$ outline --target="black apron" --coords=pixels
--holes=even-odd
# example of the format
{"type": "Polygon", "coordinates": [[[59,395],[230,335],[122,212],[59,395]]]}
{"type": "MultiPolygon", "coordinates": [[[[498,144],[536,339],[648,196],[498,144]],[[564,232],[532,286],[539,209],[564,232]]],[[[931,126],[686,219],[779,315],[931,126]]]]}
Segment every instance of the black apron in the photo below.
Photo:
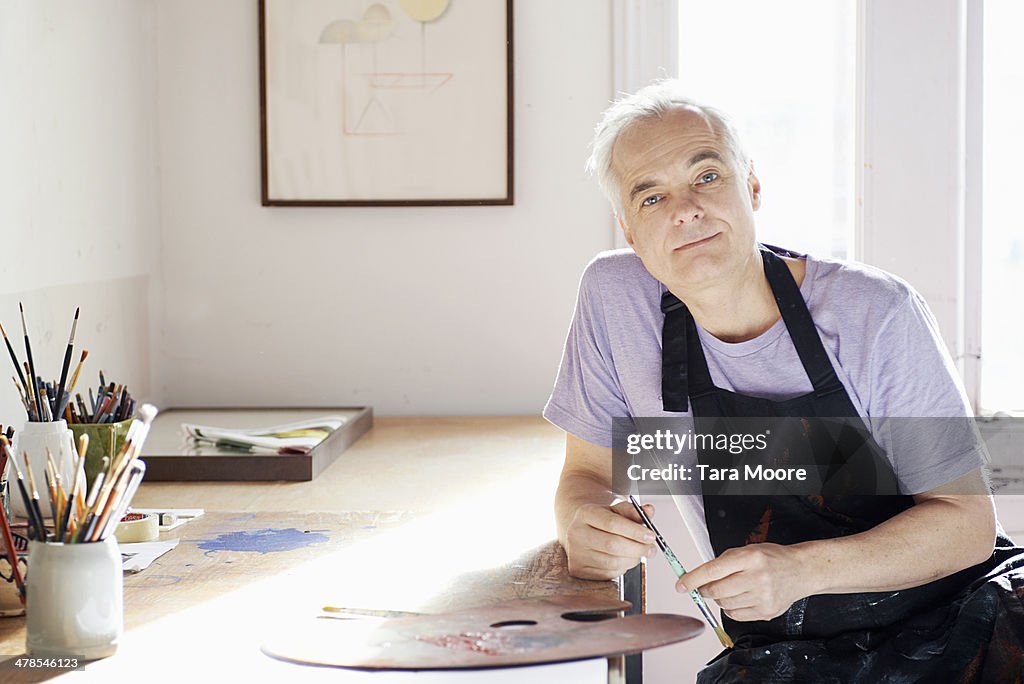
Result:
{"type": "MultiPolygon", "coordinates": [[[[735,649],[724,651],[699,673],[699,682],[906,682],[1024,682],[1021,650],[1024,645],[1024,569],[1024,554],[1000,530],[992,557],[985,562],[921,586],[901,591],[815,595],[797,601],[782,615],[770,621],[739,622],[722,615],[722,625],[735,642],[735,649]]],[[[822,443],[820,429],[811,447],[818,461],[844,467],[861,458],[860,470],[879,469],[878,481],[891,483],[893,495],[843,494],[841,478],[821,496],[716,495],[705,489],[703,496],[706,524],[715,554],[751,543],[789,544],[839,537],[868,530],[914,505],[911,496],[898,494],[888,460],[871,437],[832,367],[802,296],[785,262],[775,254],[798,256],[782,249],[761,247],[765,273],[792,341],[814,391],[785,401],[765,400],[718,388],[712,382],[694,320],[683,302],[667,291],[663,297],[663,402],[665,411],[691,411],[695,421],[727,420],[731,417],[798,417],[808,419],[846,418],[849,427],[822,443]]],[[[709,456],[699,451],[698,462],[709,456]]]]}

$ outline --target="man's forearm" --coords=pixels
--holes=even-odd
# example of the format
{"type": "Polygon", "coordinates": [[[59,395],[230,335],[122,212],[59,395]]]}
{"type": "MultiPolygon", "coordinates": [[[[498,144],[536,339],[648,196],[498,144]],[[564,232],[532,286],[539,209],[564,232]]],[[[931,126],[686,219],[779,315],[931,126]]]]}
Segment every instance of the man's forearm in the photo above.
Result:
{"type": "Polygon", "coordinates": [[[991,499],[984,495],[973,495],[954,500],[937,498],[924,501],[870,530],[859,534],[834,539],[805,542],[791,547],[799,553],[812,589],[807,594],[891,591],[917,586],[979,563],[989,557],[992,551],[995,531],[991,499]]]}

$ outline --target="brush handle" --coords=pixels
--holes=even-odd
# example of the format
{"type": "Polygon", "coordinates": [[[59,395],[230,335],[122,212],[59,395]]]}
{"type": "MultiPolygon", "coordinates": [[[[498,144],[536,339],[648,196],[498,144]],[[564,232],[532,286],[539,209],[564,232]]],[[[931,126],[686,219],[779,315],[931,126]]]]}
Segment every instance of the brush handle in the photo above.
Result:
{"type": "MultiPolygon", "coordinates": [[[[694,589],[688,593],[708,623],[712,627],[722,644],[727,648],[733,648],[733,643],[716,619],[698,590],[694,589]]],[[[678,578],[686,574],[686,570],[671,549],[658,533],[658,540],[666,559],[678,578]]]]}
{"type": "MultiPolygon", "coordinates": [[[[711,613],[699,591],[695,589],[688,593],[714,628],[718,628],[718,624],[712,613],[711,613]]],[[[687,573],[672,550],[666,546],[664,550],[664,554],[669,563],[676,575],[680,578],[687,573]]]]}

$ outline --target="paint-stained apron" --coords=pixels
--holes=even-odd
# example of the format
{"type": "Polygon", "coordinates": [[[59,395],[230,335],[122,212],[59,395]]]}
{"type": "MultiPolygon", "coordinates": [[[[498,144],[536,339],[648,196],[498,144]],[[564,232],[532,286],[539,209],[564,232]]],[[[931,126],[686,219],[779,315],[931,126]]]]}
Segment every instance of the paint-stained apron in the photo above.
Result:
{"type": "MultiPolygon", "coordinates": [[[[735,642],[735,649],[724,651],[698,674],[699,683],[749,682],[1024,682],[1021,647],[1024,643],[1024,549],[1017,548],[1000,530],[992,556],[985,562],[924,585],[901,591],[816,595],[797,600],[783,615],[768,621],[739,622],[723,615],[723,625],[735,642]]],[[[887,468],[889,473],[876,473],[878,482],[896,484],[888,460],[867,431],[827,356],[800,291],[784,261],[776,253],[798,257],[782,249],[761,248],[765,272],[788,331],[814,390],[787,401],[771,401],[720,389],[713,384],[693,318],[683,303],[669,292],[663,296],[663,402],[666,411],[685,411],[690,403],[695,422],[745,417],[847,418],[858,427],[822,444],[820,429],[811,448],[817,462],[848,466],[851,459],[873,454],[862,468],[887,468]]],[[[845,536],[868,530],[915,505],[909,495],[845,495],[833,487],[824,496],[703,495],[706,522],[714,554],[752,543],[790,544],[845,536]]],[[[698,452],[699,461],[710,457],[698,452]]]]}

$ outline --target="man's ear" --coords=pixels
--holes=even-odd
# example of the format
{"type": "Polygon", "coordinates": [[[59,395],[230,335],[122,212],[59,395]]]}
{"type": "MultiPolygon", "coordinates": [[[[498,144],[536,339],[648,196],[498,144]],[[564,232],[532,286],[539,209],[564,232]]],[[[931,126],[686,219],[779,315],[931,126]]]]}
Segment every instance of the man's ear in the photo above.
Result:
{"type": "Polygon", "coordinates": [[[618,224],[624,235],[624,237],[628,245],[632,247],[634,243],[633,237],[628,227],[620,216],[616,216],[618,224]]]}
{"type": "Polygon", "coordinates": [[[754,171],[753,162],[751,161],[750,163],[747,181],[748,187],[750,194],[752,209],[756,211],[760,208],[761,192],[761,188],[759,180],[754,171]]]}

